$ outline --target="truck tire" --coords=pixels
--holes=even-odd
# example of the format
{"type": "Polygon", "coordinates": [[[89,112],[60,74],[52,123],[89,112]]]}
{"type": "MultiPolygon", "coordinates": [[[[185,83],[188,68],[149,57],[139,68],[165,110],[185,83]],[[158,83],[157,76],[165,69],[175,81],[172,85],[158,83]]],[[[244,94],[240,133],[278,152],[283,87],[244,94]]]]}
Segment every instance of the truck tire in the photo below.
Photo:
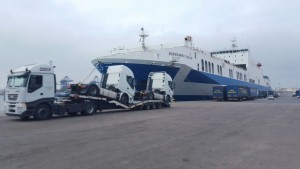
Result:
{"type": "Polygon", "coordinates": [[[99,95],[99,89],[97,85],[93,84],[89,87],[88,91],[88,95],[91,96],[95,96],[99,95]]]}
{"type": "Polygon", "coordinates": [[[34,112],[33,116],[35,120],[44,120],[49,119],[52,115],[51,111],[48,105],[44,104],[39,104],[36,108],[34,112]]]}
{"type": "Polygon", "coordinates": [[[127,94],[123,94],[120,99],[120,102],[123,104],[127,105],[129,101],[128,95],[127,94]]]}
{"type": "Polygon", "coordinates": [[[92,102],[87,102],[85,103],[84,103],[82,112],[80,113],[83,115],[92,115],[92,114],[96,113],[97,109],[96,105],[92,102]]]}
{"type": "Polygon", "coordinates": [[[169,95],[166,96],[166,101],[165,99],[166,103],[170,103],[171,101],[171,99],[169,95]]]}

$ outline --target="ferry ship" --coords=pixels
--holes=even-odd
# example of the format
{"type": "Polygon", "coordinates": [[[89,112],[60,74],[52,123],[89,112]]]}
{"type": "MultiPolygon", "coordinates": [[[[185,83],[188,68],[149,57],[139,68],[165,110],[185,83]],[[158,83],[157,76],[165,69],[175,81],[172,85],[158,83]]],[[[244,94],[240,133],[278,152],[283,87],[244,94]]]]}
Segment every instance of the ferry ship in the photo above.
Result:
{"type": "Polygon", "coordinates": [[[173,79],[176,86],[174,92],[174,99],[179,101],[198,100],[205,100],[212,99],[212,90],[213,86],[240,85],[255,88],[261,93],[265,93],[271,90],[271,85],[269,77],[263,74],[262,65],[251,58],[251,54],[249,49],[239,49],[238,50],[234,40],[232,45],[232,49],[208,52],[193,46],[192,36],[186,36],[182,45],[171,46],[162,44],[157,46],[146,46],[145,39],[149,36],[142,27],[140,35],[140,39],[141,47],[133,49],[117,48],[110,51],[107,55],[98,57],[92,60],[92,63],[100,73],[106,73],[108,66],[122,64],[130,68],[134,73],[136,80],[136,90],[145,90],[147,79],[149,72],[166,71],[173,79]]]}

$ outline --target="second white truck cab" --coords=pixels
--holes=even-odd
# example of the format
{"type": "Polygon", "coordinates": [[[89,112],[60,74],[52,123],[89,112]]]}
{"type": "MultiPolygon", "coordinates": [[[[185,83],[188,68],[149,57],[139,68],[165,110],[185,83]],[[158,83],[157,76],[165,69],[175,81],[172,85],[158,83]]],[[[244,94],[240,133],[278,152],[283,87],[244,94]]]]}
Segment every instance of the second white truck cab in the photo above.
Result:
{"type": "Polygon", "coordinates": [[[171,76],[165,72],[150,72],[148,76],[147,91],[153,91],[155,100],[156,99],[160,99],[163,98],[166,102],[170,102],[173,100],[173,96],[175,85],[175,84],[172,80],[171,76]]]}

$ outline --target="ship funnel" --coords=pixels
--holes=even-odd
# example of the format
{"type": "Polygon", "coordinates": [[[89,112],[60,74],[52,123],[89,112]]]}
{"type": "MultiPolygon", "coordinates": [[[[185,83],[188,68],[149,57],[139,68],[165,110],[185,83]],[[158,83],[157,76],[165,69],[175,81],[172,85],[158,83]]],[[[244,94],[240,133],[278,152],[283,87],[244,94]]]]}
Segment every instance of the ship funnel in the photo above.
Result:
{"type": "Polygon", "coordinates": [[[192,48],[192,37],[191,36],[187,36],[184,38],[185,42],[185,46],[192,48]]]}

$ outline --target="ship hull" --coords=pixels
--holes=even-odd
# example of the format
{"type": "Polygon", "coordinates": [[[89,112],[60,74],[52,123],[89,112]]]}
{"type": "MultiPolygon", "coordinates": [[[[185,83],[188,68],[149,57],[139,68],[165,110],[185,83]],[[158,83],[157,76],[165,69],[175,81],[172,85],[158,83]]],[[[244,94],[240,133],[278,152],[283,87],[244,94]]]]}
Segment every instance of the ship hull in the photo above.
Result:
{"type": "Polygon", "coordinates": [[[195,70],[188,66],[183,64],[163,65],[165,64],[158,65],[154,65],[146,63],[138,63],[117,61],[115,62],[108,62],[101,60],[101,64],[97,64],[98,61],[93,61],[97,69],[102,73],[106,73],[108,66],[114,65],[118,65],[122,64],[130,68],[134,73],[136,80],[136,89],[140,91],[146,89],[146,83],[149,72],[165,71],[172,77],[174,82],[176,86],[174,90],[174,99],[178,101],[204,100],[208,100],[212,99],[212,90],[213,86],[222,85],[235,85],[246,86],[256,88],[260,91],[268,91],[272,88],[264,86],[238,80],[214,74],[207,73],[195,70]]]}

